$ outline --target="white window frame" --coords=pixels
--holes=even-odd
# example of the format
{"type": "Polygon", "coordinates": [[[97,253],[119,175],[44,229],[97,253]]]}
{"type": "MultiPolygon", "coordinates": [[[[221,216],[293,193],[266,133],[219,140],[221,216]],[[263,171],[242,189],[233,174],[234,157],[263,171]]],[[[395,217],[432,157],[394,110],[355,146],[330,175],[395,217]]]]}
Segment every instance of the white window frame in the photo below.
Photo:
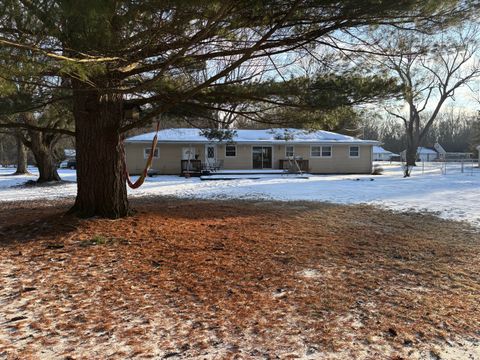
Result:
{"type": "Polygon", "coordinates": [[[226,144],[225,147],[225,157],[228,158],[236,158],[237,156],[237,146],[235,145],[230,144],[226,144]],[[227,154],[227,147],[230,147],[228,146],[233,147],[234,147],[235,151],[235,155],[234,156],[228,155],[227,154]]]}
{"type": "Polygon", "coordinates": [[[333,147],[330,145],[326,145],[321,147],[321,157],[324,158],[332,158],[333,151],[333,147]],[[326,147],[330,148],[330,155],[328,156],[324,156],[323,153],[323,148],[328,148],[326,147]]]}
{"type": "Polygon", "coordinates": [[[296,156],[295,155],[295,149],[294,145],[286,145],[285,148],[285,157],[287,158],[296,156]],[[288,155],[288,153],[287,149],[290,148],[292,149],[292,155],[288,155]]]}
{"type": "MultiPolygon", "coordinates": [[[[160,151],[158,146],[157,146],[154,151],[154,154],[153,159],[158,159],[160,156],[160,151]]],[[[149,155],[147,152],[147,150],[150,151],[151,149],[151,147],[147,148],[145,148],[143,149],[143,153],[144,159],[148,159],[149,155]]]]}
{"type": "Polygon", "coordinates": [[[329,145],[312,145],[310,148],[310,157],[313,158],[332,158],[333,152],[333,146],[329,145]],[[328,156],[324,156],[323,153],[323,149],[326,148],[330,148],[330,155],[328,156]],[[313,148],[320,148],[320,154],[318,155],[314,155],[312,154],[313,148]]]}
{"type": "Polygon", "coordinates": [[[311,146],[310,149],[310,157],[315,158],[320,158],[322,153],[322,147],[320,146],[311,146]],[[319,148],[319,155],[313,155],[313,148],[319,148]]]}
{"type": "Polygon", "coordinates": [[[356,145],[353,145],[349,146],[349,158],[360,158],[360,146],[356,145]],[[351,155],[351,148],[352,148],[355,147],[359,150],[357,151],[358,155],[354,156],[351,155]]]}
{"type": "Polygon", "coordinates": [[[181,150],[181,160],[189,160],[189,156],[190,158],[190,160],[195,160],[195,159],[197,155],[197,150],[195,147],[189,146],[187,147],[182,147],[181,150]]]}

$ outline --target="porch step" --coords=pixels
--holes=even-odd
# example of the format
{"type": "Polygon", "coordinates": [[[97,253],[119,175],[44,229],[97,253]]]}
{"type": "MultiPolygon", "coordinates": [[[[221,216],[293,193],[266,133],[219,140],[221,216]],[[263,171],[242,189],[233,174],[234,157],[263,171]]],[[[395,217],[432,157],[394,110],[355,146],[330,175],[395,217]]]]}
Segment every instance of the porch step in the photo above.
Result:
{"type": "Polygon", "coordinates": [[[213,174],[200,176],[201,181],[225,180],[229,180],[248,179],[252,180],[265,179],[279,178],[286,179],[307,179],[312,175],[308,174],[300,174],[278,173],[272,173],[268,174],[264,173],[258,174],[219,174],[215,173],[213,174]]]}
{"type": "Polygon", "coordinates": [[[204,181],[225,180],[230,180],[245,179],[256,180],[260,179],[260,177],[253,175],[202,175],[201,177],[200,175],[200,180],[204,181]]]}
{"type": "Polygon", "coordinates": [[[274,175],[284,174],[288,174],[288,170],[278,169],[263,169],[265,170],[259,169],[237,170],[229,170],[219,169],[221,170],[213,171],[209,174],[212,175],[269,175],[276,174],[274,175]]]}

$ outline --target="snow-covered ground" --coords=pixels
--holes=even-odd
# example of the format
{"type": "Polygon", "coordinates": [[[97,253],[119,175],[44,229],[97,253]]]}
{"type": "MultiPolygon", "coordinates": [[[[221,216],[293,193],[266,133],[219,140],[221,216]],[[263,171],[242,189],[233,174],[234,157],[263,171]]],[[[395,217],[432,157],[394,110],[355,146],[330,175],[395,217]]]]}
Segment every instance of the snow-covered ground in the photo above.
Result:
{"type": "MultiPolygon", "coordinates": [[[[130,191],[131,196],[165,195],[186,198],[219,199],[263,199],[289,201],[293,200],[324,201],[346,204],[355,204],[364,203],[402,211],[408,210],[433,212],[443,218],[468,221],[476,226],[480,226],[480,169],[467,166],[462,174],[460,164],[448,164],[447,173],[443,174],[439,164],[430,163],[422,170],[421,166],[415,168],[410,178],[403,178],[401,166],[397,164],[382,164],[385,170],[382,176],[360,175],[335,175],[311,176],[307,179],[292,177],[288,175],[263,175],[258,179],[243,179],[223,181],[202,181],[196,177],[187,179],[176,176],[160,176],[147,179],[145,184],[139,189],[130,191]]],[[[0,202],[7,201],[38,199],[50,199],[76,196],[75,170],[60,170],[61,178],[71,183],[48,187],[18,187],[29,180],[35,180],[35,176],[2,176],[11,173],[15,170],[0,168],[0,202]]],[[[36,173],[34,167],[31,172],[36,173]]]]}

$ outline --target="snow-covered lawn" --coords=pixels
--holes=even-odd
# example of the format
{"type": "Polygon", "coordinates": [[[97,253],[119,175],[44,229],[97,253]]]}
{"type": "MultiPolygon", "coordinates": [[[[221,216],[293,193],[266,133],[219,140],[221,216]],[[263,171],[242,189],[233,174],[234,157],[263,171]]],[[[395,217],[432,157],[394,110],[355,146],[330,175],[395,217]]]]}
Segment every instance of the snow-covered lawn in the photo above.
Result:
{"type": "MultiPolygon", "coordinates": [[[[431,211],[443,218],[468,221],[476,226],[480,226],[480,169],[468,167],[462,174],[459,164],[448,164],[446,176],[441,173],[440,165],[432,163],[425,167],[423,172],[421,167],[414,169],[411,178],[403,178],[401,167],[397,164],[382,164],[385,170],[382,176],[360,175],[335,175],[311,176],[307,179],[294,178],[288,175],[264,175],[257,179],[242,179],[223,181],[202,181],[196,177],[187,179],[176,176],[160,176],[147,179],[146,183],[139,189],[130,191],[130,195],[135,197],[155,195],[175,196],[185,198],[220,199],[262,199],[288,201],[294,200],[323,201],[346,204],[370,204],[396,210],[431,211]]],[[[38,199],[52,199],[62,197],[73,197],[76,191],[75,170],[59,170],[62,179],[72,182],[50,187],[17,187],[28,180],[34,180],[35,176],[1,176],[13,172],[12,168],[6,169],[0,168],[0,201],[8,201],[38,199]]],[[[35,173],[35,169],[30,170],[35,173]]]]}
{"type": "Polygon", "coordinates": [[[32,175],[10,175],[15,172],[15,168],[2,168],[0,165],[0,202],[5,201],[30,200],[41,199],[52,199],[62,197],[71,197],[75,196],[76,190],[76,174],[75,170],[59,169],[59,173],[63,181],[71,182],[54,186],[36,187],[22,187],[22,185],[29,181],[35,181],[38,176],[38,170],[34,167],[28,167],[28,170],[32,175]]]}

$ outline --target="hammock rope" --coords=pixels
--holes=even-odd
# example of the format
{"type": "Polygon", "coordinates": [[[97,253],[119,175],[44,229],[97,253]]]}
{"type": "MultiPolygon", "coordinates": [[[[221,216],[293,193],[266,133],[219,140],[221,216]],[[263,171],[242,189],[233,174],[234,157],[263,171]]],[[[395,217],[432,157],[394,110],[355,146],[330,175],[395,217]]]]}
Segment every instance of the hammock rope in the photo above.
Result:
{"type": "Polygon", "coordinates": [[[131,181],[126,164],[126,157],[125,150],[123,150],[123,158],[125,174],[126,180],[129,187],[133,189],[137,189],[144,183],[146,178],[148,174],[148,170],[149,170],[152,164],[155,151],[157,144],[158,134],[160,126],[160,122],[158,120],[156,128],[156,133],[152,141],[150,153],[147,160],[145,167],[140,177],[134,182],[131,181]]]}

